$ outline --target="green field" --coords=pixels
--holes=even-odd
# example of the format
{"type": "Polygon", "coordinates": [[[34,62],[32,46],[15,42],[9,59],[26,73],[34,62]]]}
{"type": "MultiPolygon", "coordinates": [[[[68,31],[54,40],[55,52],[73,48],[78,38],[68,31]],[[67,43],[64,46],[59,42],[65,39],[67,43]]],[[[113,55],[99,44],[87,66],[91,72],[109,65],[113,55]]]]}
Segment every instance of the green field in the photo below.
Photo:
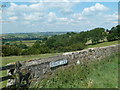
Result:
{"type": "MultiPolygon", "coordinates": [[[[35,40],[22,40],[22,42],[22,43],[27,45],[27,46],[31,46],[37,41],[35,40]]],[[[14,41],[16,42],[11,42],[13,43],[20,44],[21,42],[19,41],[14,41]]]]}
{"type": "Polygon", "coordinates": [[[91,48],[100,47],[113,45],[118,44],[120,44],[120,40],[116,40],[118,41],[105,42],[93,45],[89,45],[85,48],[88,49],[86,48],[91,48]]]}
{"type": "Polygon", "coordinates": [[[42,81],[35,82],[31,83],[30,88],[118,88],[118,60],[119,57],[120,58],[120,53],[118,57],[118,55],[114,55],[108,58],[102,60],[98,62],[98,61],[95,62],[85,66],[78,65],[74,66],[71,66],[67,68],[60,68],[52,75],[47,76],[47,78],[42,80],[42,81]]]}
{"type": "Polygon", "coordinates": [[[47,57],[53,56],[60,55],[60,53],[52,53],[50,54],[42,54],[36,55],[32,55],[18,56],[11,56],[5,57],[1,57],[2,59],[2,66],[4,66],[8,64],[9,63],[20,61],[24,61],[29,60],[42,58],[47,57]]]}

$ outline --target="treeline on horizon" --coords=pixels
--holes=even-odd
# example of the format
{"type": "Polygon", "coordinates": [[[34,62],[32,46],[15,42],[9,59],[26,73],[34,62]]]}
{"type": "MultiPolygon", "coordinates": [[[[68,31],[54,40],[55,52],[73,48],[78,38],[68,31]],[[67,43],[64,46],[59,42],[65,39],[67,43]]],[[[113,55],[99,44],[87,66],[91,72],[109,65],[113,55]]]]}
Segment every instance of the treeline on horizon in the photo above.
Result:
{"type": "Polygon", "coordinates": [[[65,34],[60,35],[56,35],[49,37],[46,38],[46,37],[42,40],[38,40],[30,47],[29,47],[21,42],[20,44],[12,44],[12,45],[9,43],[5,44],[4,42],[2,45],[2,56],[6,56],[21,55],[31,55],[38,54],[53,53],[57,53],[73,51],[80,50],[84,49],[87,45],[86,43],[90,41],[91,41],[91,44],[96,44],[101,42],[110,41],[120,40],[120,25],[115,26],[117,27],[112,27],[109,31],[107,28],[107,30],[103,28],[96,28],[89,31],[83,31],[79,33],[71,32],[69,32],[65,34]]]}
{"type": "Polygon", "coordinates": [[[67,32],[36,32],[32,33],[12,33],[2,34],[0,37],[0,39],[1,37],[4,42],[11,41],[16,41],[29,40],[43,40],[47,37],[55,35],[65,34],[67,32]]]}

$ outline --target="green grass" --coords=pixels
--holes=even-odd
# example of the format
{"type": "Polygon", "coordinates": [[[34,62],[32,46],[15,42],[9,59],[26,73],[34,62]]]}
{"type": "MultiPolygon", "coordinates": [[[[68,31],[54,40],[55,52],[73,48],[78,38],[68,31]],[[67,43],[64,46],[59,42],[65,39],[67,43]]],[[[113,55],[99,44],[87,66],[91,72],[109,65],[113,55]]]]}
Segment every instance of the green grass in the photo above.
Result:
{"type": "Polygon", "coordinates": [[[1,57],[2,59],[2,66],[4,66],[8,64],[9,63],[20,61],[24,61],[29,60],[40,58],[48,57],[58,55],[61,53],[52,53],[50,54],[42,54],[36,55],[32,55],[18,56],[11,56],[5,57],[1,57]]]}
{"type": "MultiPolygon", "coordinates": [[[[22,43],[27,45],[27,46],[31,46],[37,41],[35,40],[22,40],[22,42],[22,43]]],[[[19,41],[14,41],[16,42],[11,42],[13,43],[20,44],[21,42],[19,41]]]]}
{"type": "MultiPolygon", "coordinates": [[[[118,55],[114,55],[110,57],[102,60],[98,62],[98,61],[85,66],[78,65],[69,67],[67,68],[63,68],[63,67],[58,69],[53,75],[48,75],[46,79],[44,79],[41,81],[31,83],[30,88],[118,88],[118,55]]],[[[120,59],[120,55],[119,53],[119,57],[120,59]]]]}
{"type": "Polygon", "coordinates": [[[120,40],[116,40],[118,41],[105,42],[93,45],[89,45],[84,49],[91,48],[100,47],[113,45],[118,44],[120,41],[120,40]]]}

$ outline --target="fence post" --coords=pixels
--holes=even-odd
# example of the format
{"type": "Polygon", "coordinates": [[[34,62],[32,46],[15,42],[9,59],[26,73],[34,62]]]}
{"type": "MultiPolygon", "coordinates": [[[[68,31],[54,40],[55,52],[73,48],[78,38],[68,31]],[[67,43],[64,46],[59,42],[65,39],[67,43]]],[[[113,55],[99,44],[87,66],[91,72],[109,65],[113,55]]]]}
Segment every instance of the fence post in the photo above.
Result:
{"type": "Polygon", "coordinates": [[[16,83],[18,86],[19,87],[20,87],[22,78],[22,73],[20,71],[20,67],[21,65],[19,61],[16,63],[16,83]]]}

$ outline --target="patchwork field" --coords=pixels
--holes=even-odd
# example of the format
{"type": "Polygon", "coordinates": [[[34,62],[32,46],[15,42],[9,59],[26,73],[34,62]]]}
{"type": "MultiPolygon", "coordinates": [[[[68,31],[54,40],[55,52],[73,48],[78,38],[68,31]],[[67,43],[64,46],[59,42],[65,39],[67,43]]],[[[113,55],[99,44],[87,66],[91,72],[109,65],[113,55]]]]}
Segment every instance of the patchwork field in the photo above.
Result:
{"type": "MultiPolygon", "coordinates": [[[[32,46],[36,41],[37,40],[23,40],[22,43],[27,45],[28,46],[32,46]]],[[[18,41],[14,41],[16,42],[11,42],[13,43],[20,44],[22,42],[18,41]]]]}

